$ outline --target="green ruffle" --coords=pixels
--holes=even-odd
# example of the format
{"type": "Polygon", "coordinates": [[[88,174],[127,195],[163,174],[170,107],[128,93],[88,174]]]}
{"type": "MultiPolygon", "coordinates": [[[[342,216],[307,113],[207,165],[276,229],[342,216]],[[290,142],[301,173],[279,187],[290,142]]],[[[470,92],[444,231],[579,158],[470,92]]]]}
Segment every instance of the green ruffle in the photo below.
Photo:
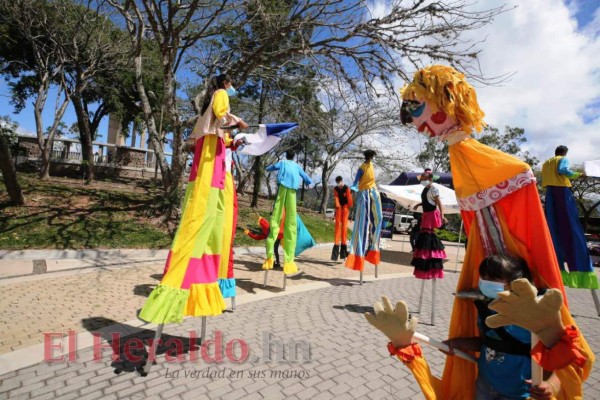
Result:
{"type": "Polygon", "coordinates": [[[172,288],[167,286],[159,285],[151,293],[140,313],[139,318],[151,323],[162,324],[178,322],[182,322],[185,307],[190,293],[189,290],[172,288]]]}
{"type": "Polygon", "coordinates": [[[565,286],[572,288],[577,288],[596,289],[600,288],[600,287],[596,273],[594,271],[588,272],[581,272],[577,271],[571,272],[561,271],[562,279],[565,286]]]}

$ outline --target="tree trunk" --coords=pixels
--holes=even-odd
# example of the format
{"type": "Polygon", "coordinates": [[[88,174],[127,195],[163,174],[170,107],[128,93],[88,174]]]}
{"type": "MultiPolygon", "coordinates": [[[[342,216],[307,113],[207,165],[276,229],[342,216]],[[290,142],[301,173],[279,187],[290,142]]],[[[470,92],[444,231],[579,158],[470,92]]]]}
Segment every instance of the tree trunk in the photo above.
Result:
{"type": "Polygon", "coordinates": [[[15,168],[12,159],[9,142],[4,135],[0,134],[0,169],[2,172],[4,183],[7,189],[11,202],[12,203],[20,206],[25,204],[25,200],[20,186],[18,182],[15,168]]]}
{"type": "Polygon", "coordinates": [[[250,207],[256,208],[258,204],[258,197],[260,189],[261,180],[262,174],[262,156],[256,156],[254,161],[253,170],[254,180],[252,198],[250,207]]]}
{"type": "Polygon", "coordinates": [[[85,173],[85,178],[86,184],[90,184],[95,180],[94,163],[92,132],[91,133],[89,115],[85,109],[81,95],[82,90],[78,90],[78,94],[72,96],[72,101],[76,113],[82,152],[82,166],[85,173]]]}
{"type": "Polygon", "coordinates": [[[325,213],[326,211],[328,200],[329,193],[328,180],[331,174],[329,167],[329,162],[325,161],[323,165],[322,172],[322,184],[323,188],[319,210],[320,213],[325,213]]]}

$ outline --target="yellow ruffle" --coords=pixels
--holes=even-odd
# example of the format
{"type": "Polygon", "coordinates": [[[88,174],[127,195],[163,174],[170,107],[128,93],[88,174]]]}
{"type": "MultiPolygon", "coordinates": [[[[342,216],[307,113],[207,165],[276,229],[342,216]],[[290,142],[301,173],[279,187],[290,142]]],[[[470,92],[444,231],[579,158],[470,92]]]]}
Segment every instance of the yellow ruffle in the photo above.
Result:
{"type": "Polygon", "coordinates": [[[263,263],[262,268],[264,270],[272,270],[274,265],[274,261],[272,257],[270,258],[269,258],[263,263]]]}
{"type": "Polygon", "coordinates": [[[222,314],[222,312],[227,307],[220,290],[218,283],[214,282],[215,283],[203,284],[192,284],[189,290],[189,295],[184,312],[186,316],[214,316],[222,314]]]}
{"type": "Polygon", "coordinates": [[[289,275],[294,274],[298,272],[298,269],[296,264],[294,261],[290,261],[288,262],[284,262],[284,266],[283,271],[285,275],[289,275]]]}

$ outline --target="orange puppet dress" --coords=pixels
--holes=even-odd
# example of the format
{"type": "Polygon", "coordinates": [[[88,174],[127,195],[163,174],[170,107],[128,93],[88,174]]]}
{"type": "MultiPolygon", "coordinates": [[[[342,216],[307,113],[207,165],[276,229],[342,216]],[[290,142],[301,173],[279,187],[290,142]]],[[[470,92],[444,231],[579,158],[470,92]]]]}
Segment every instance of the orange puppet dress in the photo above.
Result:
{"type": "Polygon", "coordinates": [[[343,260],[347,257],[347,236],[349,212],[353,205],[353,200],[351,191],[348,186],[344,185],[341,188],[337,186],[333,188],[335,207],[335,220],[334,243],[334,247],[332,255],[332,259],[337,260],[339,254],[343,260]]]}
{"type": "MultiPolygon", "coordinates": [[[[564,303],[561,312],[562,322],[573,332],[577,332],[573,318],[570,314],[558,263],[535,183],[535,178],[528,164],[514,157],[484,145],[469,137],[473,130],[482,131],[484,113],[479,107],[475,91],[462,74],[451,67],[432,65],[416,72],[412,82],[402,89],[403,103],[401,113],[402,123],[412,123],[419,131],[448,141],[450,161],[456,195],[462,214],[468,238],[468,245],[456,292],[477,289],[479,276],[478,267],[487,256],[505,253],[523,258],[527,262],[537,288],[557,288],[563,293],[564,303]]],[[[422,357],[417,354],[411,368],[427,399],[474,399],[477,365],[456,357],[447,357],[442,380],[433,377],[422,357]]],[[[594,355],[582,335],[577,334],[577,339],[569,342],[579,356],[575,358],[558,346],[546,351],[552,360],[561,359],[562,362],[541,363],[548,370],[554,370],[561,380],[561,390],[557,397],[561,399],[582,398],[582,383],[588,376],[594,361],[594,355]]],[[[455,298],[449,330],[449,338],[478,336],[477,311],[470,301],[455,298]]]]}

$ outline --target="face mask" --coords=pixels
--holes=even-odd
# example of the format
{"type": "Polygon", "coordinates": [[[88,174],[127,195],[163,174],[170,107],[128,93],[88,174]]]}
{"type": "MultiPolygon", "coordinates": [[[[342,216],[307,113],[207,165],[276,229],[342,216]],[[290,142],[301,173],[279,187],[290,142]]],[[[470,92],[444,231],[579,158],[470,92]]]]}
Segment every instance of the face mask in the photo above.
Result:
{"type": "Polygon", "coordinates": [[[484,296],[491,299],[498,299],[498,293],[505,291],[504,287],[505,285],[504,283],[485,280],[480,278],[478,286],[484,296]]]}
{"type": "Polygon", "coordinates": [[[229,97],[235,97],[237,93],[236,89],[232,86],[230,86],[226,91],[229,97]]]}
{"type": "Polygon", "coordinates": [[[428,185],[432,182],[428,181],[422,181],[420,182],[421,184],[422,185],[426,187],[427,186],[430,186],[428,185]]]}

